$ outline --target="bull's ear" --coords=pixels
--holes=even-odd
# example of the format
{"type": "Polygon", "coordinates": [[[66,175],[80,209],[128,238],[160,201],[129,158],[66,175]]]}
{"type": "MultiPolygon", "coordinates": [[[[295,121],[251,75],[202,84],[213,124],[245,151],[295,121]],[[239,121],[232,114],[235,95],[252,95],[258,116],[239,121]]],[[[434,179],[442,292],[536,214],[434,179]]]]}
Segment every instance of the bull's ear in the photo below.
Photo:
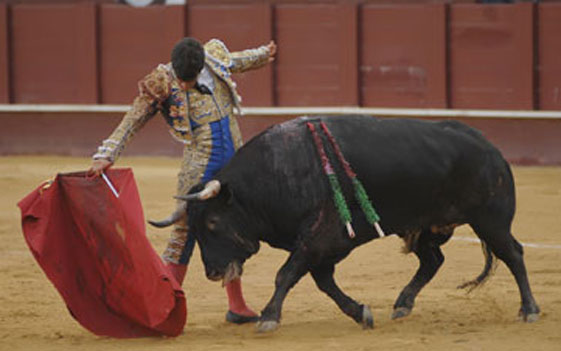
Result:
{"type": "Polygon", "coordinates": [[[188,195],[183,195],[175,196],[176,199],[187,201],[192,200],[198,200],[205,201],[211,198],[215,197],[219,194],[221,187],[221,183],[217,180],[212,180],[207,183],[204,186],[201,191],[202,184],[200,183],[191,188],[188,195]]]}
{"type": "Polygon", "coordinates": [[[234,195],[233,192],[232,187],[227,183],[223,183],[222,182],[220,191],[219,196],[227,205],[229,205],[233,204],[234,195]]]}

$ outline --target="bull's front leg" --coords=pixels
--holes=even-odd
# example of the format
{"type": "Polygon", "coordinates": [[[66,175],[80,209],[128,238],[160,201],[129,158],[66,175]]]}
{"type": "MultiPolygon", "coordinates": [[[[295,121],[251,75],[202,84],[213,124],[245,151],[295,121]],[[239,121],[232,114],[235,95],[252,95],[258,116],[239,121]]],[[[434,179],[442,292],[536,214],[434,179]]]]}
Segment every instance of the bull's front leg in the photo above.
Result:
{"type": "Polygon", "coordinates": [[[361,305],[344,293],[337,285],[334,279],[334,264],[324,266],[312,269],[311,273],[318,288],[332,298],[341,310],[347,315],[363,326],[364,329],[373,328],[373,317],[369,307],[366,305],[361,305]]]}
{"type": "Polygon", "coordinates": [[[258,332],[267,332],[272,331],[278,328],[280,322],[282,306],[288,292],[308,271],[307,265],[304,255],[298,250],[290,254],[290,255],[277,274],[275,282],[275,290],[271,299],[261,313],[261,317],[257,325],[258,332]]]}
{"type": "Polygon", "coordinates": [[[418,240],[414,252],[419,259],[420,265],[416,273],[406,287],[404,287],[394,305],[394,310],[391,317],[393,319],[401,318],[409,315],[413,309],[415,298],[421,290],[434,276],[444,261],[444,256],[439,246],[450,238],[451,234],[432,234],[424,230],[418,240]]]}

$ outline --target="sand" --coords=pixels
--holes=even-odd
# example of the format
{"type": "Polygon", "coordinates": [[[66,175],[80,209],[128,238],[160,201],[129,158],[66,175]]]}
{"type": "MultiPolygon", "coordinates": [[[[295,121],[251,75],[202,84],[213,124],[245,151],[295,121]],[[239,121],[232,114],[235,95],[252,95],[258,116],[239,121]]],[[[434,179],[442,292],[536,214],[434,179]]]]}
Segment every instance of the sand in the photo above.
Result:
{"type": "MultiPolygon", "coordinates": [[[[62,299],[34,260],[23,239],[17,202],[44,180],[53,177],[56,173],[83,170],[90,164],[88,158],[36,157],[0,157],[0,350],[248,350],[405,350],[561,350],[561,168],[514,167],[517,189],[518,208],[513,227],[514,236],[523,243],[536,244],[525,248],[525,259],[534,295],[542,310],[540,321],[529,324],[518,321],[519,293],[513,277],[502,262],[487,284],[471,293],[456,289],[457,285],[476,276],[482,270],[483,258],[479,244],[468,240],[476,237],[468,226],[457,228],[454,239],[442,247],[446,261],[434,279],[421,291],[412,314],[406,318],[396,321],[390,319],[393,303],[401,289],[413,275],[418,265],[415,256],[401,253],[402,242],[394,236],[374,241],[359,248],[337,267],[336,278],[344,291],[358,301],[370,305],[375,319],[375,329],[364,330],[343,314],[330,299],[318,290],[309,276],[304,277],[289,294],[284,305],[281,329],[271,334],[257,334],[253,325],[234,326],[223,321],[227,306],[225,294],[219,283],[210,282],[205,277],[199,254],[196,249],[184,286],[188,304],[188,320],[183,334],[176,338],[149,338],[121,340],[95,336],[80,326],[68,313],[62,299]]],[[[160,219],[173,209],[172,197],[180,160],[171,158],[123,158],[118,165],[133,168],[139,189],[146,217],[160,219]]],[[[263,245],[259,253],[246,263],[243,280],[246,299],[255,310],[262,309],[272,294],[275,273],[286,258],[288,253],[263,245]]],[[[168,230],[149,228],[147,234],[157,251],[162,252],[169,234],[168,230]]]]}

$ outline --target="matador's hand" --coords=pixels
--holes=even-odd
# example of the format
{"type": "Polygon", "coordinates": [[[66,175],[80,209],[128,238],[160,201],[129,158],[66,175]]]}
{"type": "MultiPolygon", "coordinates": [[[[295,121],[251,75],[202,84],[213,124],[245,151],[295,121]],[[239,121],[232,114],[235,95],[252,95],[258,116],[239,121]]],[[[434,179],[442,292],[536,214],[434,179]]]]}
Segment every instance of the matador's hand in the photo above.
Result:
{"type": "Polygon", "coordinates": [[[271,40],[269,43],[269,44],[266,45],[269,51],[269,57],[268,61],[270,62],[274,61],[275,57],[274,58],[275,53],[276,55],[277,47],[275,42],[271,40]]]}
{"type": "Polygon", "coordinates": [[[106,159],[94,159],[91,166],[86,173],[90,176],[100,176],[103,171],[107,169],[113,165],[113,162],[110,161],[106,159]]]}

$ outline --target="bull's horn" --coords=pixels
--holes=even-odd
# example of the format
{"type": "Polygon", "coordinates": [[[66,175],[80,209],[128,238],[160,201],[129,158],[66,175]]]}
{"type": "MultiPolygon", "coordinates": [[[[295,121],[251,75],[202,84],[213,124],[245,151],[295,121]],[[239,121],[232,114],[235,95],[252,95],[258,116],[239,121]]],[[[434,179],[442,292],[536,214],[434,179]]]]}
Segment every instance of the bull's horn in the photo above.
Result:
{"type": "Polygon", "coordinates": [[[205,187],[202,191],[184,196],[177,196],[174,198],[187,201],[196,199],[197,200],[206,200],[215,197],[220,191],[221,185],[218,180],[212,180],[205,185],[205,187]]]}
{"type": "Polygon", "coordinates": [[[164,219],[160,221],[148,220],[149,221],[147,222],[156,227],[161,228],[169,226],[177,222],[185,216],[186,216],[186,209],[187,205],[186,202],[182,202],[171,215],[164,219]]]}

